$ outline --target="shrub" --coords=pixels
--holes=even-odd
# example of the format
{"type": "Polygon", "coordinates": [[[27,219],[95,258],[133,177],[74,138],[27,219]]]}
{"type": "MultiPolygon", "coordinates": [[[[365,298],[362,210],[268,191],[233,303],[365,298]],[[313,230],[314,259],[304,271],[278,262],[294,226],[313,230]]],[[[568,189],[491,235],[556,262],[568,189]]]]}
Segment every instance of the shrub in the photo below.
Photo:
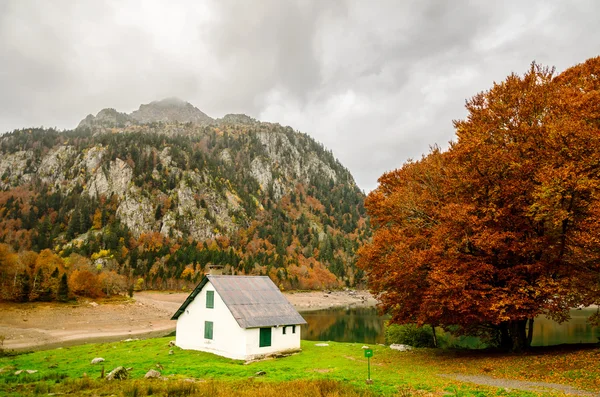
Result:
{"type": "Polygon", "coordinates": [[[419,327],[415,324],[406,324],[402,325],[386,323],[385,335],[386,344],[403,344],[415,347],[434,347],[432,326],[426,325],[419,327]]]}

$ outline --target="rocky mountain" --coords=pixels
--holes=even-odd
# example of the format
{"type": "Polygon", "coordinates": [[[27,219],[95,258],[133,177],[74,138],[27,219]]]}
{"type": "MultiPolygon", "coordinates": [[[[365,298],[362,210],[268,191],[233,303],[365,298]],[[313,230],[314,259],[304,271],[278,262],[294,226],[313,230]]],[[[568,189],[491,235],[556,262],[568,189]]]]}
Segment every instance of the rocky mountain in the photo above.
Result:
{"type": "Polygon", "coordinates": [[[130,116],[138,122],[141,123],[164,122],[180,122],[185,123],[190,122],[198,124],[209,124],[214,120],[194,106],[177,98],[168,98],[160,101],[155,101],[146,105],[141,105],[137,111],[132,112],[130,116]]]}
{"type": "Polygon", "coordinates": [[[226,273],[267,274],[283,288],[318,288],[355,285],[362,281],[362,273],[355,268],[355,250],[370,233],[363,206],[364,195],[355,184],[351,175],[328,150],[308,136],[278,124],[257,121],[245,115],[230,115],[214,120],[189,103],[176,99],[169,99],[144,105],[129,115],[112,109],[105,109],[82,120],[76,129],[61,132],[51,129],[21,129],[0,137],[0,241],[17,253],[25,251],[40,252],[48,248],[62,259],[87,257],[99,271],[112,271],[154,288],[172,288],[196,282],[209,264],[224,265],[226,273]]]}
{"type": "Polygon", "coordinates": [[[139,109],[129,114],[119,112],[112,108],[102,109],[95,117],[90,114],[78,124],[78,128],[111,127],[123,127],[134,125],[160,122],[169,123],[177,122],[182,123],[187,123],[189,122],[200,125],[211,124],[214,120],[198,109],[189,103],[177,98],[167,98],[162,100],[140,105],[139,109]]]}

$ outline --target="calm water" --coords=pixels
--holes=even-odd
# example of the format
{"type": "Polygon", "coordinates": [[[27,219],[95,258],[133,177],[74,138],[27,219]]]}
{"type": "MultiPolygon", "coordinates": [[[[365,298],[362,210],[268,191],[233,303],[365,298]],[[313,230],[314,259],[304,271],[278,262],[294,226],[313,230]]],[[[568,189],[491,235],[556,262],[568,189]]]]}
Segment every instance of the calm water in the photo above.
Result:
{"type": "Polygon", "coordinates": [[[384,330],[384,318],[378,315],[375,308],[352,308],[348,309],[340,308],[301,313],[308,324],[302,327],[301,334],[302,339],[309,340],[347,342],[374,343],[384,343],[385,339],[384,330]]]}
{"type": "MultiPolygon", "coordinates": [[[[385,342],[384,329],[384,318],[377,315],[376,308],[353,308],[347,309],[339,308],[301,313],[309,324],[302,328],[302,339],[324,341],[353,342],[372,344],[385,342]]],[[[600,335],[600,329],[587,324],[586,320],[596,309],[589,308],[581,310],[571,310],[571,320],[563,324],[559,324],[542,316],[535,319],[534,326],[534,335],[532,343],[535,346],[543,346],[570,343],[596,343],[600,335]]]]}

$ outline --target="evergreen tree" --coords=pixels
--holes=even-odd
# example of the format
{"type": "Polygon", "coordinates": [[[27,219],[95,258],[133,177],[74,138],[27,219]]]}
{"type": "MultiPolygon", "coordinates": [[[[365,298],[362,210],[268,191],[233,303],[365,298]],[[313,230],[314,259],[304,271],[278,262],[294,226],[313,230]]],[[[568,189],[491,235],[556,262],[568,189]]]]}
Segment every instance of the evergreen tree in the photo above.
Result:
{"type": "Polygon", "coordinates": [[[17,281],[18,287],[16,290],[16,295],[15,300],[18,302],[27,302],[29,298],[29,295],[31,287],[30,282],[30,278],[28,274],[24,272],[17,276],[17,281]]]}
{"type": "Polygon", "coordinates": [[[63,273],[62,277],[61,277],[58,289],[57,298],[59,301],[64,302],[68,301],[69,297],[69,290],[66,273],[63,273]]]}

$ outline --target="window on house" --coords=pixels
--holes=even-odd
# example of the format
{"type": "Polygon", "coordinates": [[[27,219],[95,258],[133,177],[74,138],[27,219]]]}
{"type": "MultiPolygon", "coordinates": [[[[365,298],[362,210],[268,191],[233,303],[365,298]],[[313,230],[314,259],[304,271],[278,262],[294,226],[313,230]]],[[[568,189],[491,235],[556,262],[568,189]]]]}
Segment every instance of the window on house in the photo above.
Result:
{"type": "Polygon", "coordinates": [[[271,329],[270,327],[268,328],[260,328],[259,339],[259,347],[266,347],[271,346],[271,329]]]}
{"type": "Polygon", "coordinates": [[[209,321],[205,321],[204,328],[204,338],[207,339],[213,339],[213,322],[209,321]]]}
{"type": "Polygon", "coordinates": [[[287,334],[286,333],[286,326],[283,326],[283,335],[287,334]]]}
{"type": "Polygon", "coordinates": [[[206,296],[206,308],[214,308],[214,291],[207,291],[206,296]]]}
{"type": "Polygon", "coordinates": [[[293,325],[292,328],[292,333],[295,334],[296,332],[296,325],[293,325]]]}

